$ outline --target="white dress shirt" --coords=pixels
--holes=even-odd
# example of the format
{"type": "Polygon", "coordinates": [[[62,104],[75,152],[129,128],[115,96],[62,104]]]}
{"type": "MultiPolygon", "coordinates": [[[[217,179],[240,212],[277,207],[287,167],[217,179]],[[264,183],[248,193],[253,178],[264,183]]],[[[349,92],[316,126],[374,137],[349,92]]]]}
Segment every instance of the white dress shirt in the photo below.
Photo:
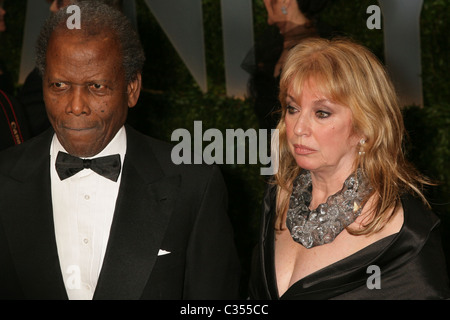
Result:
{"type": "MultiPolygon", "coordinates": [[[[54,134],[50,150],[50,163],[52,202],[56,239],[62,274],[69,299],[74,300],[87,300],[92,299],[97,283],[106,250],[117,197],[121,179],[121,173],[116,183],[100,175],[89,169],[84,169],[71,177],[61,181],[55,169],[55,161],[59,151],[66,152],[54,134]]],[[[123,126],[110,143],[95,158],[119,153],[121,158],[122,168],[126,150],[126,133],[123,126]]]]}

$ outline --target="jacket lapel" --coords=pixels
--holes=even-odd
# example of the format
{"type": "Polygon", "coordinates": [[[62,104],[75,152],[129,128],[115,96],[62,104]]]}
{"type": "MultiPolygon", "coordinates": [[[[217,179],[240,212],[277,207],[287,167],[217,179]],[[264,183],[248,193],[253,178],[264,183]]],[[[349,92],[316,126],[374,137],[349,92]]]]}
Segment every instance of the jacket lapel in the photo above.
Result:
{"type": "Polygon", "coordinates": [[[165,176],[147,141],[132,129],[127,126],[127,152],[124,163],[120,188],[106,253],[96,290],[93,299],[139,299],[146,284],[157,258],[158,252],[175,203],[180,180],[180,176],[165,176]]]}
{"type": "Polygon", "coordinates": [[[28,149],[18,161],[10,174],[11,179],[8,185],[10,190],[15,190],[15,194],[11,196],[11,212],[15,213],[4,218],[5,229],[11,239],[16,239],[10,244],[12,254],[17,263],[17,273],[21,282],[26,299],[68,299],[64,286],[57,251],[53,219],[51,198],[49,150],[53,131],[49,129],[46,133],[36,138],[36,143],[28,145],[28,149]]]}

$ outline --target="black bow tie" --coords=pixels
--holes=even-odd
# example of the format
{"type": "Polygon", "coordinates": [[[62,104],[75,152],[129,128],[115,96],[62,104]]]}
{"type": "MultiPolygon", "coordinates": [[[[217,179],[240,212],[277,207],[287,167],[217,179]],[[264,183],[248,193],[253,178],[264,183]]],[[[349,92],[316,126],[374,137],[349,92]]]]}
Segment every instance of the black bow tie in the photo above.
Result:
{"type": "Polygon", "coordinates": [[[82,159],[71,155],[64,152],[58,152],[56,163],[56,170],[61,180],[63,180],[74,175],[80,171],[84,169],[90,169],[99,174],[113,181],[117,182],[120,173],[121,167],[120,155],[119,154],[108,156],[91,159],[82,159]]]}

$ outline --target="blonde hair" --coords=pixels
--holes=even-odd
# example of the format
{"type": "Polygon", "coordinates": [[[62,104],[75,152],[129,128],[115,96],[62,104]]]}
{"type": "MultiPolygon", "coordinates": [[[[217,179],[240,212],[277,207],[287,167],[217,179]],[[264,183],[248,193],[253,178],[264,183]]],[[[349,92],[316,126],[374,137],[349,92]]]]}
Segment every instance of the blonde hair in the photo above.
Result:
{"type": "Polygon", "coordinates": [[[374,204],[371,208],[374,217],[356,234],[371,234],[381,230],[389,220],[394,208],[400,205],[400,195],[406,191],[416,193],[428,205],[421,189],[424,184],[432,184],[414,168],[405,158],[403,151],[405,131],[401,112],[394,87],[385,69],[373,53],[363,46],[346,39],[329,40],[318,38],[314,38],[303,41],[292,49],[287,58],[281,74],[280,85],[281,118],[277,127],[279,131],[279,168],[274,182],[277,186],[277,225],[282,229],[282,217],[288,208],[290,195],[292,191],[292,181],[301,171],[290,152],[287,144],[284,118],[286,113],[286,99],[288,91],[296,96],[300,96],[304,84],[313,79],[321,93],[333,102],[346,106],[351,109],[353,117],[353,131],[367,137],[364,146],[364,155],[355,157],[354,169],[360,168],[373,187],[372,195],[376,195],[374,204]]]}

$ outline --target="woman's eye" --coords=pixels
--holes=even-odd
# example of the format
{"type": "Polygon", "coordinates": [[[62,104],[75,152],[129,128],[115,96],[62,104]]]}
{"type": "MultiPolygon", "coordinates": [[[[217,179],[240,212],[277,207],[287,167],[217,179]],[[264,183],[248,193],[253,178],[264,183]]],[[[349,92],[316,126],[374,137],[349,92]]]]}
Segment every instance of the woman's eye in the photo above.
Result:
{"type": "Polygon", "coordinates": [[[316,113],[317,117],[321,119],[328,118],[331,114],[331,113],[324,111],[317,111],[316,113]]]}
{"type": "Polygon", "coordinates": [[[295,107],[288,105],[287,107],[287,111],[289,114],[293,114],[297,112],[298,111],[295,107]]]}

